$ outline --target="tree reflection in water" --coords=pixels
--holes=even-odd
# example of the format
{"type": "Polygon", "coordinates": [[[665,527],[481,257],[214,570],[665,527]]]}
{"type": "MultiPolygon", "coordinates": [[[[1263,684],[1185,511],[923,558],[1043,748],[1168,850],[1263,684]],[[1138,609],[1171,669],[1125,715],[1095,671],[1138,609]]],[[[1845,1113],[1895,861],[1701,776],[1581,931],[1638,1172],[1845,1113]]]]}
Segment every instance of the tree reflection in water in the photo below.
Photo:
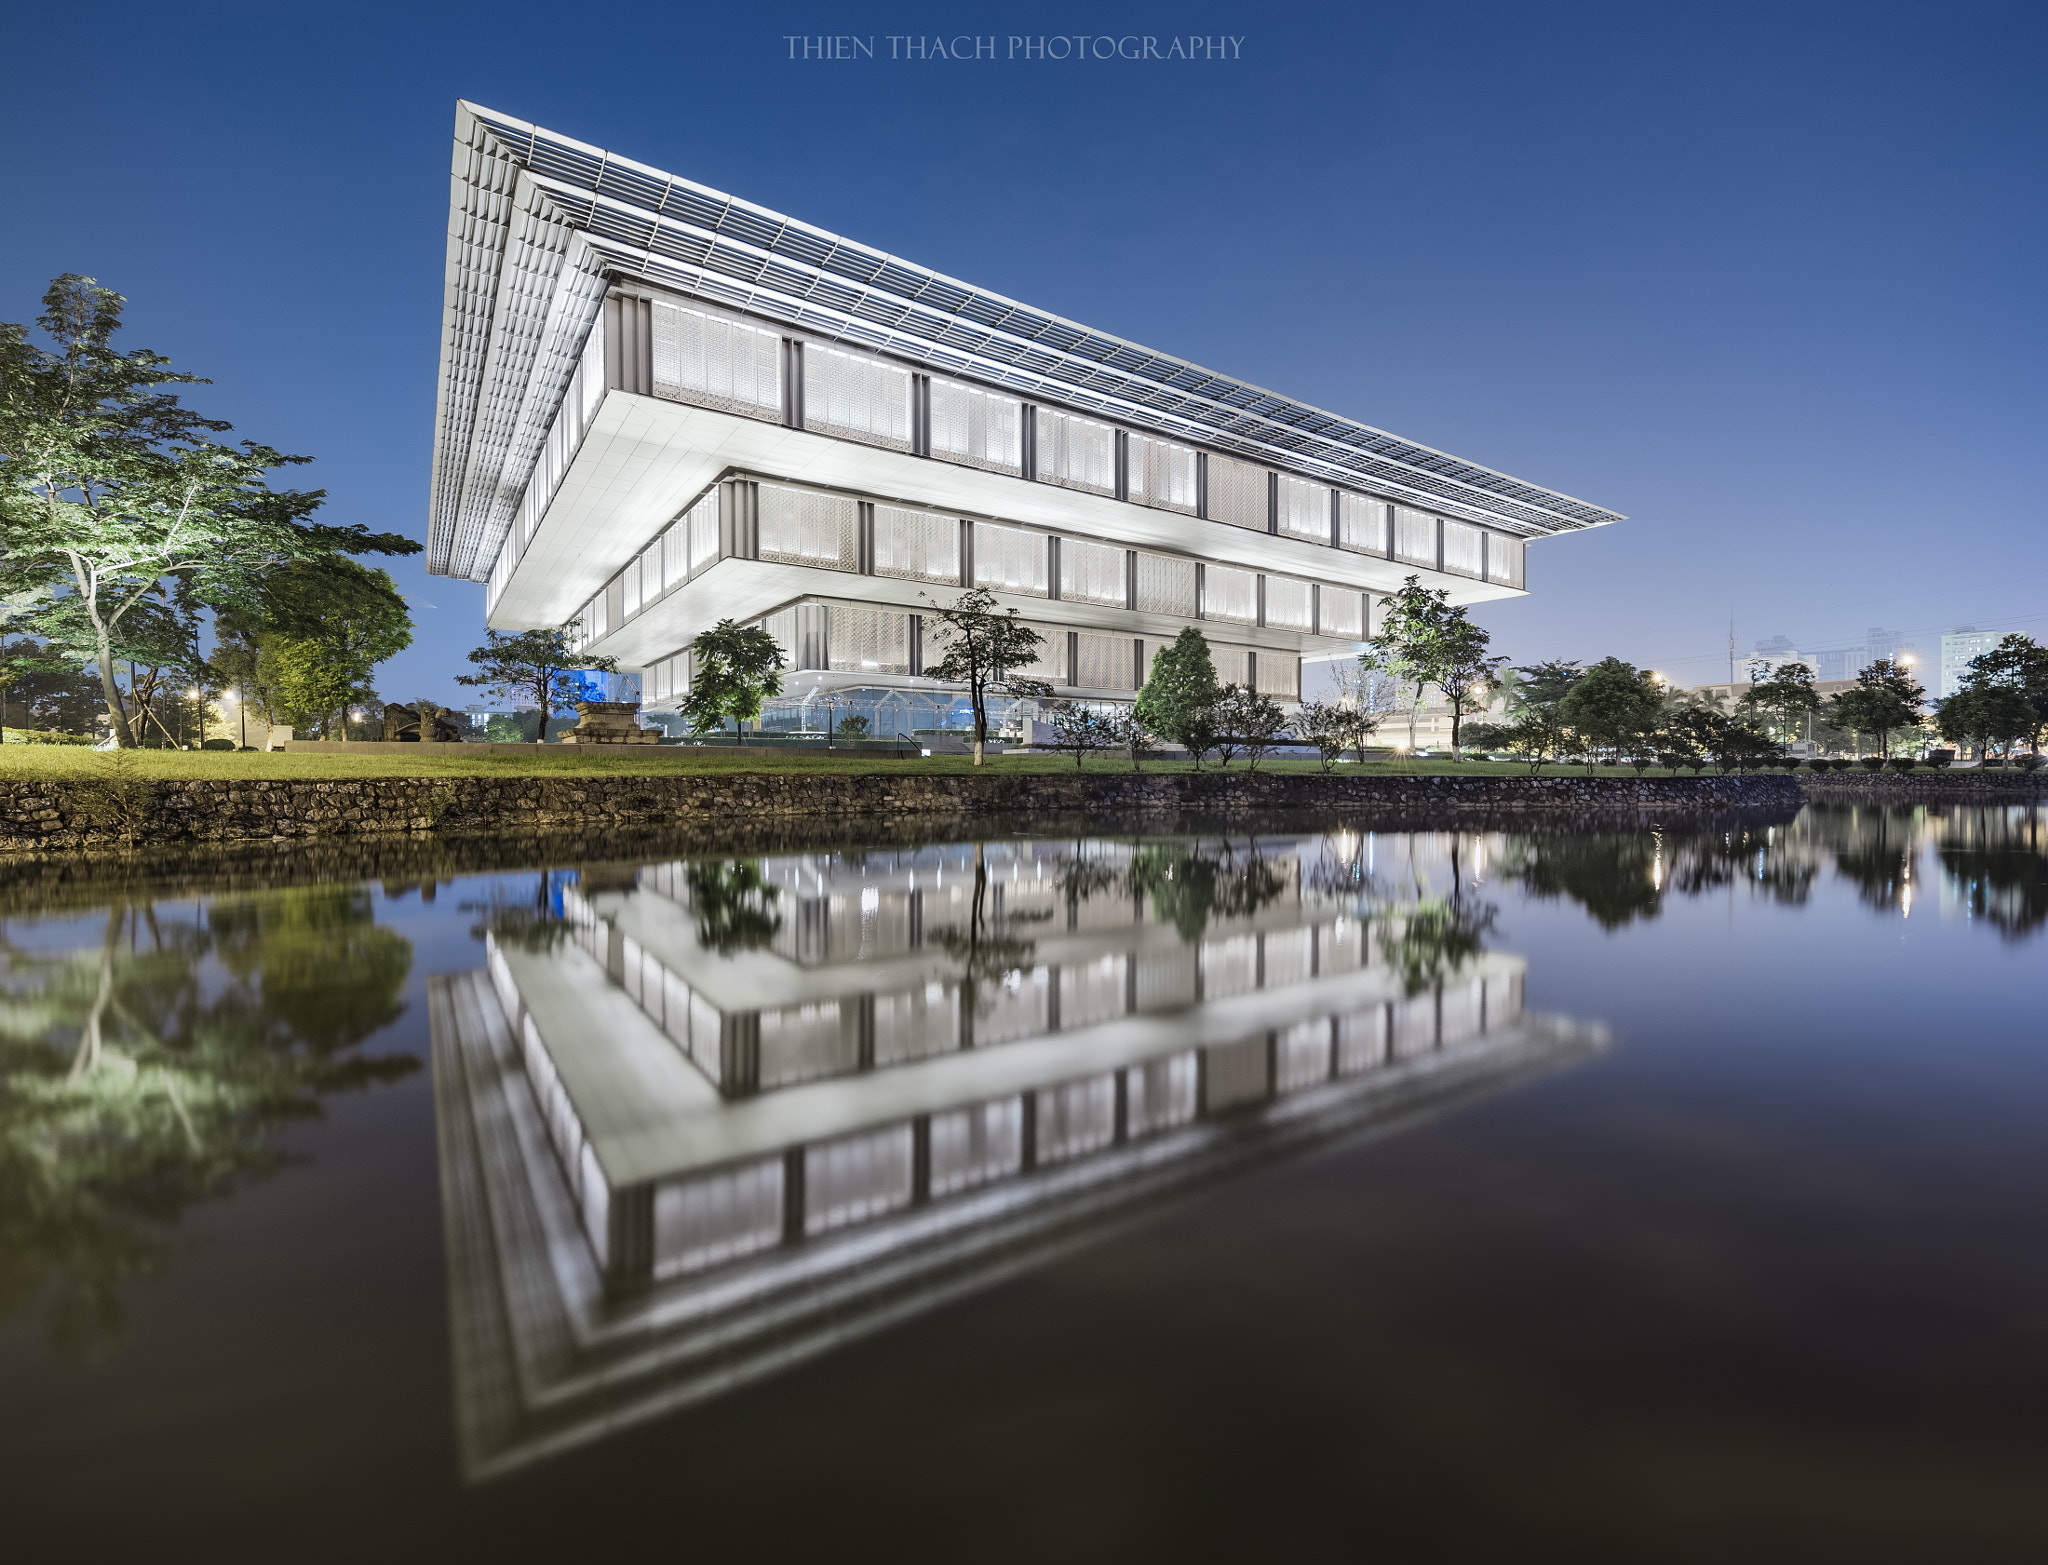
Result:
{"type": "Polygon", "coordinates": [[[1128,873],[1132,893],[1147,896],[1156,919],[1171,923],[1184,941],[1199,940],[1212,917],[1233,918],[1250,916],[1275,901],[1292,886],[1291,875],[1260,851],[1256,837],[1247,846],[1224,841],[1170,841],[1138,844],[1131,857],[1128,873]]]}
{"type": "Polygon", "coordinates": [[[327,885],[215,900],[184,917],[141,901],[108,908],[97,945],[58,951],[39,948],[28,928],[0,923],[4,992],[0,992],[0,1315],[47,1296],[53,1340],[68,1355],[88,1358],[111,1344],[123,1327],[123,1285],[161,1269],[173,1246],[172,1228],[185,1208],[275,1171],[287,1160],[272,1138],[288,1122],[317,1118],[324,1095],[397,1078],[419,1068],[410,1055],[365,1055],[356,1046],[401,1015],[412,944],[376,922],[368,889],[327,885]]]}
{"type": "Polygon", "coordinates": [[[1785,826],[1736,826],[1690,832],[1663,827],[1632,831],[1511,835],[1505,837],[1498,872],[1539,900],[1566,900],[1578,903],[1606,930],[1659,916],[1667,896],[1689,897],[1742,884],[1780,904],[1799,906],[1809,898],[1819,868],[1811,846],[1785,826]]]}
{"type": "Polygon", "coordinates": [[[699,942],[720,956],[768,948],[782,929],[783,917],[776,904],[782,892],[762,876],[759,860],[692,861],[685,874],[699,942]]]}

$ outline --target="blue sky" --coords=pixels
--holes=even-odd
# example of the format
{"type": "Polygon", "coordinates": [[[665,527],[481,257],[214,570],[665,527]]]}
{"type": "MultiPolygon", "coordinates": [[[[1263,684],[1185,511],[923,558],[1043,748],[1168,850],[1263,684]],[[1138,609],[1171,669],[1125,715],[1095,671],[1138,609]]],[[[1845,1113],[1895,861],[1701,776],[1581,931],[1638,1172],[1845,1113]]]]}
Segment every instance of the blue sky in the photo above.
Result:
{"type": "MultiPolygon", "coordinates": [[[[1927,648],[1955,621],[2048,635],[2048,549],[2037,473],[2044,454],[2043,286],[2048,97],[2038,86],[2048,15],[2041,5],[1007,5],[95,6],[87,48],[77,11],[17,7],[8,25],[16,84],[0,107],[10,222],[0,228],[0,319],[29,319],[50,275],[81,270],[130,296],[130,338],[217,382],[192,399],[254,438],[315,456],[331,519],[424,536],[454,100],[463,95],[1044,307],[1620,511],[1631,521],[1531,549],[1529,598],[1478,612],[1515,660],[1617,654],[1690,682],[1723,677],[1730,614],[1742,643],[1782,631],[1804,648],[1844,644],[1883,623],[1927,648]],[[1029,37],[1058,33],[1239,38],[1236,60],[889,61],[889,35],[1029,37]],[[848,63],[791,61],[786,35],[873,37],[876,55],[848,63]]],[[[482,589],[399,563],[419,641],[379,676],[386,697],[464,700],[450,679],[481,636],[482,589]]]]}

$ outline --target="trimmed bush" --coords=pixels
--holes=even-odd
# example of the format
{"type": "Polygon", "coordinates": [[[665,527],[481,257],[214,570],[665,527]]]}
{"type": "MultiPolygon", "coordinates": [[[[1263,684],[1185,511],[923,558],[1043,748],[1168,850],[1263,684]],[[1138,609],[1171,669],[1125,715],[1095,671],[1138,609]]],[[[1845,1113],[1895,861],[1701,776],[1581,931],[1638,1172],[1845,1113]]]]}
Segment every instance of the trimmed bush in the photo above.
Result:
{"type": "Polygon", "coordinates": [[[201,748],[208,751],[233,751],[237,748],[233,740],[224,738],[212,738],[204,741],[201,748]]]}
{"type": "Polygon", "coordinates": [[[1896,772],[1903,773],[1912,771],[1918,763],[1914,758],[1894,758],[1890,763],[1890,768],[1896,772]]]}
{"type": "Polygon", "coordinates": [[[1925,763],[1928,767],[1938,770],[1947,768],[1952,764],[1954,756],[1952,751],[1936,751],[1929,754],[1925,759],[1925,763]]]}
{"type": "Polygon", "coordinates": [[[1886,763],[1883,757],[1863,757],[1860,764],[1867,770],[1875,772],[1882,769],[1886,763]]]}

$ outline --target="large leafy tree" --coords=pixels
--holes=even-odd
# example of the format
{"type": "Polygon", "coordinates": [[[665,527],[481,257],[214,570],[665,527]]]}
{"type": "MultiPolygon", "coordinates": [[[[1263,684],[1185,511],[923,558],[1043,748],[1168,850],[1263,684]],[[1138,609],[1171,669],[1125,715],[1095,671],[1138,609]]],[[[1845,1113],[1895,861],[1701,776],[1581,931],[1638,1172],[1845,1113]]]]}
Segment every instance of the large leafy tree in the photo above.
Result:
{"type": "Polygon", "coordinates": [[[169,370],[167,358],[144,348],[120,352],[112,345],[126,300],[84,276],[68,274],[51,282],[38,324],[49,345],[37,344],[21,324],[0,323],[0,498],[5,524],[0,567],[15,585],[43,581],[60,586],[59,602],[83,617],[115,737],[124,748],[136,742],[114,676],[124,624],[168,578],[180,581],[201,606],[218,611],[252,604],[265,574],[284,564],[348,554],[418,552],[420,545],[402,536],[313,523],[325,491],[273,489],[269,474],[310,460],[252,441],[222,442],[232,426],[185,407],[169,386],[202,382],[199,377],[169,370]]]}
{"type": "Polygon", "coordinates": [[[1961,691],[1941,702],[1936,718],[1939,733],[1954,744],[1974,744],[1987,750],[2001,746],[2009,757],[2013,746],[2029,740],[2039,728],[2039,714],[2018,690],[2002,685],[1986,685],[1961,691]]]}
{"type": "Polygon", "coordinates": [[[408,607],[388,573],[341,557],[293,565],[267,576],[254,616],[245,611],[220,616],[221,646],[213,662],[226,677],[250,679],[277,705],[319,721],[324,726],[338,719],[341,738],[347,739],[346,707],[354,701],[374,697],[369,686],[375,667],[412,644],[412,623],[408,607]]]}
{"type": "Polygon", "coordinates": [[[1139,722],[1153,732],[1187,749],[1198,769],[1214,726],[1213,714],[1220,692],[1209,645],[1199,629],[1189,626],[1182,629],[1174,642],[1155,655],[1148,678],[1136,697],[1134,713],[1139,722]]]}
{"type": "Polygon", "coordinates": [[[1881,755],[1888,757],[1890,737],[1894,732],[1919,726],[1925,689],[1902,667],[1889,659],[1879,659],[1864,667],[1858,674],[1856,687],[1833,698],[1826,716],[1831,725],[1854,733],[1876,735],[1881,755]]]}
{"type": "Polygon", "coordinates": [[[727,718],[734,720],[736,733],[743,744],[743,724],[758,717],[766,700],[780,693],[784,657],[774,637],[761,625],[742,626],[728,617],[699,635],[691,648],[691,687],[679,710],[693,732],[702,733],[719,728],[727,718]]]}
{"type": "Polygon", "coordinates": [[[2048,726],[2048,650],[2022,634],[2008,634],[1991,650],[1971,660],[1965,688],[1975,690],[2006,689],[2015,692],[2028,702],[2036,714],[2034,723],[2024,736],[2037,749],[2043,728],[2048,726]]]}
{"type": "Polygon", "coordinates": [[[1662,716],[1663,694],[1652,674],[1611,656],[1585,670],[1558,704],[1558,716],[1587,740],[1586,769],[1592,772],[1596,750],[1603,748],[1613,751],[1617,760],[1654,734],[1662,716]]]}
{"type": "Polygon", "coordinates": [[[1490,634],[1471,620],[1467,608],[1450,604],[1448,590],[1423,588],[1417,575],[1408,575],[1401,589],[1385,601],[1381,628],[1360,660],[1362,671],[1387,673],[1410,687],[1409,744],[1414,749],[1417,711],[1426,687],[1436,685],[1452,708],[1454,754],[1459,746],[1462,718],[1493,692],[1504,658],[1487,656],[1490,634]]]}
{"type": "Polygon", "coordinates": [[[1015,607],[998,612],[994,594],[983,587],[966,591],[950,605],[937,606],[930,621],[940,656],[938,663],[926,666],[926,674],[940,682],[966,684],[974,720],[974,765],[982,766],[988,726],[987,704],[990,693],[1043,697],[1052,693],[1050,683],[1012,672],[1035,662],[1044,637],[1021,622],[1015,607]]]}
{"type": "Polygon", "coordinates": [[[488,631],[486,645],[471,650],[467,659],[478,667],[476,673],[456,676],[457,684],[483,689],[509,703],[537,708],[540,715],[536,742],[545,744],[549,717],[572,710],[581,688],[577,675],[583,671],[608,673],[617,671],[615,659],[578,654],[570,648],[564,630],[552,629],[511,633],[488,631]]]}
{"type": "Polygon", "coordinates": [[[1750,711],[1762,715],[1780,741],[1798,740],[1804,718],[1818,711],[1821,705],[1812,669],[1801,663],[1785,663],[1774,668],[1767,678],[1755,681],[1742,697],[1741,705],[1750,711]]]}

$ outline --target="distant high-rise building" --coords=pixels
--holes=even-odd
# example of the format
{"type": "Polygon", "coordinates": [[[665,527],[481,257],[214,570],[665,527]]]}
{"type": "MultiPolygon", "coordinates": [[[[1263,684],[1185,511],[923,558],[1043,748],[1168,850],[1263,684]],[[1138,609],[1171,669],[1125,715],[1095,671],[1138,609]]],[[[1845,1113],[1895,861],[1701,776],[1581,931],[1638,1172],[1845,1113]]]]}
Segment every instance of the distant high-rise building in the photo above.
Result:
{"type": "Polygon", "coordinates": [[[1972,626],[1957,626],[1941,637],[1939,696],[1945,698],[1954,695],[1961,689],[1972,659],[1993,649],[2003,637],[2001,633],[1980,631],[1972,626]]]}

